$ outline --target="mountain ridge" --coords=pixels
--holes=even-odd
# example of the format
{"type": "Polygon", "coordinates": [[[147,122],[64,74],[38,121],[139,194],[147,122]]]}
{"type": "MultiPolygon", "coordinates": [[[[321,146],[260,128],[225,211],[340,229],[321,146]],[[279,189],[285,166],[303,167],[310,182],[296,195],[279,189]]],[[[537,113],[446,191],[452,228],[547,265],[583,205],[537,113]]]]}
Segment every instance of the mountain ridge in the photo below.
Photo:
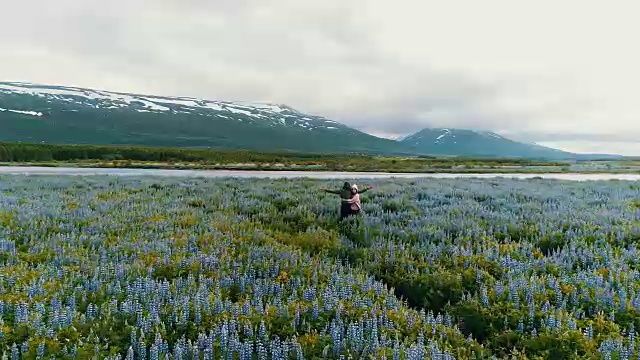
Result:
{"type": "Polygon", "coordinates": [[[319,116],[305,114],[285,105],[262,103],[215,101],[191,98],[133,94],[100,90],[28,83],[5,82],[0,84],[0,108],[5,109],[0,115],[0,125],[7,131],[0,133],[0,140],[63,143],[161,146],[180,147],[244,148],[254,150],[320,151],[391,153],[407,153],[393,141],[376,137],[351,128],[336,121],[319,116]]]}
{"type": "Polygon", "coordinates": [[[510,140],[492,132],[482,132],[460,129],[425,129],[397,140],[387,139],[363,132],[322,116],[306,114],[287,105],[264,102],[222,101],[176,96],[147,95],[74,87],[17,82],[0,82],[0,127],[5,130],[0,133],[0,141],[14,141],[33,142],[184,147],[198,147],[309,152],[338,152],[401,155],[436,155],[514,157],[572,158],[575,154],[536,145],[529,145],[510,140]],[[459,144],[455,141],[457,135],[465,143],[459,144]]]}

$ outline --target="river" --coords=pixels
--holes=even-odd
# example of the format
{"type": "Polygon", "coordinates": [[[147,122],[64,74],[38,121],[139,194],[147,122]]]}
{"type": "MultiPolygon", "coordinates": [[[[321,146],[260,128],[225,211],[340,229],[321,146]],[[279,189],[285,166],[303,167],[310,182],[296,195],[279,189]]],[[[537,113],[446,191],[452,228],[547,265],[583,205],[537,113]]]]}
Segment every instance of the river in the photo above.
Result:
{"type": "Polygon", "coordinates": [[[371,172],[333,172],[311,171],[263,171],[241,170],[182,170],[148,169],[106,168],[43,167],[14,166],[0,166],[0,175],[55,175],[78,176],[103,175],[120,176],[146,176],[222,178],[226,177],[245,178],[302,178],[325,179],[364,179],[387,178],[513,178],[521,179],[537,178],[580,181],[599,180],[619,180],[640,181],[640,174],[616,174],[612,173],[606,174],[549,173],[531,174],[507,173],[397,173],[371,172]]]}

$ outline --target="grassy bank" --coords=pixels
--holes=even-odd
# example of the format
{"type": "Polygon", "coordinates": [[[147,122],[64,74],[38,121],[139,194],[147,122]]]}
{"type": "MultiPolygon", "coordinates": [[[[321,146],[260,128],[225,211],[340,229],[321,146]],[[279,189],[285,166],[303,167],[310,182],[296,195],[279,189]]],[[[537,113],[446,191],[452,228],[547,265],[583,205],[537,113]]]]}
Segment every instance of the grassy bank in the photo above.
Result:
{"type": "Polygon", "coordinates": [[[376,156],[357,154],[328,154],[272,153],[238,150],[190,149],[107,146],[29,144],[16,144],[0,143],[0,166],[47,166],[154,169],[228,170],[311,171],[347,172],[435,173],[613,173],[640,173],[640,164],[617,161],[565,162],[519,159],[465,158],[457,157],[404,157],[376,156]]]}

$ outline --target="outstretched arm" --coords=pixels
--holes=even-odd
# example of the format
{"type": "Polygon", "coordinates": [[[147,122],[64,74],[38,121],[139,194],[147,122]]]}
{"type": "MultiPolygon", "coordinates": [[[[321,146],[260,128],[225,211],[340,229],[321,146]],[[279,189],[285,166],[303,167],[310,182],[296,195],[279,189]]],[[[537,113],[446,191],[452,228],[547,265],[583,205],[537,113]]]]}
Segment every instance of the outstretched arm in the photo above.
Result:
{"type": "Polygon", "coordinates": [[[358,192],[361,194],[368,191],[369,190],[373,189],[373,187],[371,186],[366,186],[368,187],[364,188],[358,192]]]}
{"type": "Polygon", "coordinates": [[[341,192],[338,190],[332,190],[325,188],[320,188],[321,191],[325,191],[325,192],[333,194],[338,194],[338,196],[341,192]]]}

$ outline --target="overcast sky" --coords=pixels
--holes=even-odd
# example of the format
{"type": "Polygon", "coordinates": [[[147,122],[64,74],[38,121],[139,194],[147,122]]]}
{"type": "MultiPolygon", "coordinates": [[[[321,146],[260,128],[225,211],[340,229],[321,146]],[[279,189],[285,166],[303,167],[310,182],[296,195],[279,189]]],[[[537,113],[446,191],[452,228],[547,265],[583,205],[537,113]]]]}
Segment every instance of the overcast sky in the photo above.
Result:
{"type": "Polygon", "coordinates": [[[467,0],[321,0],[155,0],[151,1],[131,0],[0,0],[0,80],[70,85],[149,94],[193,96],[221,100],[265,101],[287,104],[301,111],[322,115],[380,136],[404,135],[426,127],[450,127],[491,130],[507,136],[579,152],[611,152],[640,155],[640,51],[638,45],[640,2],[633,0],[467,0]]]}

